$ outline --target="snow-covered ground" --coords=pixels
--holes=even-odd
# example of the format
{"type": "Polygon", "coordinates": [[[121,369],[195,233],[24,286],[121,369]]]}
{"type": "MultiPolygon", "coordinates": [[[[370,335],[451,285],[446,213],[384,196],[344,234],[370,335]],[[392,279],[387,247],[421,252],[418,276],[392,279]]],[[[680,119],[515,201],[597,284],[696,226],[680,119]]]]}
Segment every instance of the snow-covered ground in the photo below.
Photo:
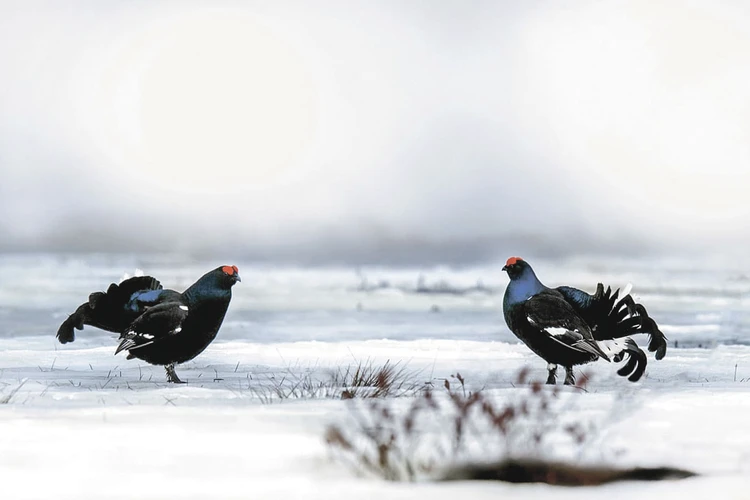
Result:
{"type": "Polygon", "coordinates": [[[750,476],[750,347],[672,350],[664,361],[651,363],[646,380],[634,385],[613,374],[613,368],[601,362],[591,367],[594,377],[589,393],[581,396],[592,410],[607,408],[613,394],[628,394],[632,411],[607,430],[607,443],[624,454],[609,457],[614,464],[670,465],[688,468],[706,474],[701,478],[661,484],[623,484],[577,491],[549,487],[470,483],[440,484],[393,484],[355,477],[346,467],[330,460],[322,438],[324,426],[345,416],[347,402],[332,400],[285,400],[265,405],[254,388],[266,387],[270,379],[311,370],[323,377],[324,369],[351,364],[356,360],[404,360],[420,381],[439,381],[458,371],[471,383],[496,391],[500,399],[525,390],[510,386],[518,367],[529,365],[537,378],[544,377],[544,366],[521,346],[492,342],[437,340],[394,341],[378,340],[341,343],[304,342],[263,345],[244,342],[215,343],[201,358],[184,366],[179,373],[190,382],[184,386],[166,385],[162,369],[112,356],[112,346],[55,349],[49,338],[10,339],[0,357],[4,395],[23,383],[8,404],[0,405],[0,469],[4,498],[329,498],[345,494],[361,498],[465,497],[493,498],[513,492],[514,498],[572,497],[657,498],[667,494],[697,499],[720,493],[722,498],[748,498],[750,476]]]}
{"type": "Polygon", "coordinates": [[[661,498],[666,496],[750,499],[750,356],[745,297],[750,284],[740,270],[689,271],[688,264],[677,262],[636,266],[627,262],[539,262],[535,268],[548,284],[573,284],[591,289],[599,278],[617,286],[630,282],[670,338],[687,347],[671,348],[662,362],[650,359],[646,377],[635,385],[616,375],[614,367],[601,361],[589,367],[595,376],[582,400],[591,414],[608,408],[614,395],[627,395],[629,410],[608,428],[602,455],[615,465],[673,465],[702,473],[700,478],[655,484],[627,483],[587,489],[463,482],[398,484],[356,477],[346,466],[331,460],[322,438],[325,425],[346,417],[347,402],[328,399],[268,401],[268,389],[282,379],[307,374],[323,379],[328,371],[365,360],[402,362],[419,382],[436,383],[459,371],[473,387],[483,387],[501,400],[524,390],[510,384],[519,368],[527,365],[536,379],[545,377],[545,364],[516,342],[504,326],[499,309],[505,280],[499,269],[429,270],[283,270],[240,265],[242,278],[220,336],[201,357],[177,369],[187,386],[166,385],[163,369],[114,356],[114,335],[87,328],[72,345],[60,346],[53,338],[59,321],[90,293],[138,267],[159,277],[166,286],[181,289],[209,268],[225,263],[197,263],[164,258],[143,259],[99,256],[7,256],[0,259],[0,399],[13,393],[8,403],[0,404],[0,487],[3,499],[90,498],[331,498],[344,495],[359,498],[603,498],[661,498]]]}

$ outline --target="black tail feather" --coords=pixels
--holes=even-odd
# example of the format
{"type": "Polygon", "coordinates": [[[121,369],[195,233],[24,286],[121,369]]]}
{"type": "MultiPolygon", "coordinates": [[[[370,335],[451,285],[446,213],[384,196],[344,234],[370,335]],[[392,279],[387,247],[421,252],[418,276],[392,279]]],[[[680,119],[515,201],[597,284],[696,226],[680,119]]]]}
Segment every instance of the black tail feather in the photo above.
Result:
{"type": "Polygon", "coordinates": [[[647,365],[647,356],[632,339],[626,337],[624,350],[615,359],[618,361],[624,358],[624,354],[628,355],[625,365],[618,369],[617,374],[621,376],[627,376],[629,381],[634,382],[638,381],[644,373],[647,365]]]}
{"type": "Polygon", "coordinates": [[[636,304],[634,300],[630,294],[628,294],[621,299],[620,304],[625,305],[626,307],[627,314],[633,315],[636,314],[636,304]]]}
{"type": "Polygon", "coordinates": [[[648,349],[651,352],[655,352],[655,358],[659,360],[663,359],[666,353],[667,347],[667,337],[661,332],[653,319],[649,318],[648,319],[652,326],[646,328],[650,333],[650,339],[648,349]]]}
{"type": "Polygon", "coordinates": [[[648,313],[645,307],[640,304],[636,304],[636,312],[642,319],[641,327],[639,333],[650,333],[650,339],[648,349],[651,352],[655,352],[655,357],[658,361],[665,356],[667,348],[667,337],[662,333],[653,319],[649,317],[648,313]]]}
{"type": "Polygon", "coordinates": [[[636,304],[631,296],[628,294],[623,297],[614,307],[614,312],[616,311],[615,317],[618,323],[623,320],[629,316],[636,315],[636,304]]]}
{"type": "Polygon", "coordinates": [[[638,316],[632,316],[617,323],[617,333],[621,334],[614,338],[618,338],[623,335],[627,335],[630,331],[631,332],[635,333],[637,329],[641,327],[642,323],[642,318],[638,316]]]}
{"type": "Polygon", "coordinates": [[[104,292],[95,292],[91,294],[90,293],[88,303],[91,308],[91,309],[95,309],[99,303],[103,300],[106,295],[104,292]]]}
{"type": "Polygon", "coordinates": [[[636,303],[630,294],[619,297],[620,289],[616,289],[613,294],[609,286],[605,291],[603,285],[599,284],[593,297],[597,304],[596,309],[601,312],[595,314],[591,319],[596,326],[593,336],[598,340],[605,340],[623,338],[638,334],[649,334],[648,350],[655,353],[655,358],[659,360],[664,358],[667,348],[667,339],[653,319],[648,314],[647,310],[642,304],[636,303]]]}
{"type": "MultiPolygon", "coordinates": [[[[620,305],[617,301],[617,299],[620,295],[620,289],[618,288],[612,295],[609,300],[614,304],[620,305]]],[[[615,310],[617,307],[618,306],[615,306],[615,310]]]]}
{"type": "Polygon", "coordinates": [[[154,278],[149,276],[140,276],[127,279],[119,284],[111,284],[108,288],[106,294],[99,292],[93,294],[89,297],[90,303],[93,299],[92,308],[99,304],[117,304],[118,306],[127,302],[134,293],[141,290],[157,290],[162,289],[160,282],[154,278]]]}
{"type": "Polygon", "coordinates": [[[612,291],[611,287],[606,288],[599,282],[593,295],[572,287],[559,287],[555,290],[561,293],[576,312],[591,328],[594,339],[598,341],[604,341],[625,338],[640,334],[646,334],[650,336],[648,350],[655,353],[655,358],[659,360],[664,358],[667,348],[667,339],[656,323],[649,315],[645,307],[635,301],[629,293],[624,293],[619,289],[612,291]]]}
{"type": "Polygon", "coordinates": [[[75,341],[75,330],[82,330],[85,325],[90,325],[107,330],[119,332],[133,319],[121,314],[123,306],[129,301],[132,294],[140,290],[157,290],[163,288],[157,279],[149,276],[140,276],[128,279],[119,284],[112,283],[105,292],[95,292],[89,295],[88,302],[81,305],[61,324],[56,335],[60,343],[64,344],[75,341]]]}
{"type": "Polygon", "coordinates": [[[57,332],[56,336],[60,343],[64,344],[75,341],[75,330],[82,330],[85,322],[87,318],[87,314],[90,309],[89,303],[85,303],[78,307],[76,311],[72,314],[62,323],[57,332]]]}

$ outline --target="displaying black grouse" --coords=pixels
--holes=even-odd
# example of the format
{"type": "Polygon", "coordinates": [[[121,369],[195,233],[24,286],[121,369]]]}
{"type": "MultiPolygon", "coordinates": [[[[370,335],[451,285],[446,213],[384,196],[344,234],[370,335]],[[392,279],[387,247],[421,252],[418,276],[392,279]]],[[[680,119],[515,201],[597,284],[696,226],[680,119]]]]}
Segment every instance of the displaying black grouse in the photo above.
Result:
{"type": "Polygon", "coordinates": [[[619,289],[613,293],[609,287],[605,291],[602,283],[598,284],[596,292],[592,295],[575,288],[564,286],[553,289],[547,287],[540,282],[529,264],[521,258],[510,257],[503,268],[508,273],[510,281],[504,295],[503,308],[505,320],[510,330],[534,352],[548,362],[548,384],[554,384],[558,364],[566,368],[565,384],[575,384],[575,379],[572,367],[602,358],[607,360],[622,361],[627,354],[627,363],[616,372],[634,382],[640,379],[645,370],[647,362],[646,355],[628,335],[646,333],[650,335],[648,350],[655,353],[656,359],[662,359],[666,353],[666,338],[641,304],[636,303],[627,291],[620,297],[619,289]]]}
{"type": "Polygon", "coordinates": [[[57,333],[58,340],[64,344],[75,340],[75,329],[82,330],[84,325],[89,325],[105,330],[120,333],[121,341],[115,353],[128,350],[127,359],[137,358],[156,365],[165,365],[168,382],[182,383],[175,372],[175,365],[191,360],[201,353],[214,340],[225,316],[232,296],[231,287],[241,280],[236,266],[221,266],[207,273],[182,293],[163,288],[159,281],[149,276],[134,277],[117,284],[111,284],[106,292],[96,292],[62,323],[57,333]]]}

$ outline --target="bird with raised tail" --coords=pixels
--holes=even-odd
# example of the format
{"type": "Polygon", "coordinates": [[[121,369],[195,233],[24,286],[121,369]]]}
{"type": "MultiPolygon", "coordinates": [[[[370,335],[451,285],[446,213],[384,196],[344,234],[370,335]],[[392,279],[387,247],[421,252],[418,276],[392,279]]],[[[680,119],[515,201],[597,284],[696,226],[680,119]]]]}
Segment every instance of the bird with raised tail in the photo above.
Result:
{"type": "Polygon", "coordinates": [[[662,359],[667,351],[666,338],[641,304],[636,303],[627,291],[620,296],[619,289],[614,292],[609,288],[605,291],[602,283],[598,284],[596,292],[592,295],[575,288],[564,286],[552,289],[541,283],[529,263],[518,257],[510,257],[503,268],[511,279],[506,289],[503,302],[504,318],[510,330],[535,353],[549,363],[547,384],[555,384],[558,364],[566,369],[565,384],[575,384],[574,366],[602,359],[619,362],[627,357],[627,362],[616,372],[633,382],[638,381],[646,370],[647,356],[629,336],[642,333],[650,335],[649,351],[655,352],[656,359],[662,359]]]}
{"type": "Polygon", "coordinates": [[[120,343],[114,354],[128,350],[127,359],[137,358],[152,364],[165,366],[168,382],[182,383],[175,371],[175,365],[191,360],[201,353],[215,338],[222,324],[232,296],[231,287],[241,281],[237,266],[220,266],[204,275],[182,293],[163,288],[159,281],[149,276],[134,277],[117,284],[111,284],[106,292],[96,292],[62,323],[57,333],[58,340],[64,344],[75,340],[75,329],[82,330],[85,324],[105,330],[120,333],[120,343]]]}

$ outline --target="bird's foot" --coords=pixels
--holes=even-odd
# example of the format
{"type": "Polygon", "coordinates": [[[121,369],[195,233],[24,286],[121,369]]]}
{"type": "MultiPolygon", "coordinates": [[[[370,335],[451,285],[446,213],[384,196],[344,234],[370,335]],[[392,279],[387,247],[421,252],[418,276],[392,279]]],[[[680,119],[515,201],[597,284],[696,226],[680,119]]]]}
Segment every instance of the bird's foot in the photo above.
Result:
{"type": "Polygon", "coordinates": [[[174,368],[174,364],[170,364],[172,365],[166,365],[165,368],[167,376],[167,380],[169,383],[173,383],[182,384],[184,383],[177,375],[174,368]]]}
{"type": "Polygon", "coordinates": [[[551,385],[555,385],[556,383],[556,377],[557,365],[553,364],[549,363],[551,364],[548,364],[548,377],[546,383],[546,384],[551,385]]]}
{"type": "Polygon", "coordinates": [[[566,376],[564,381],[564,385],[575,385],[576,383],[576,379],[572,367],[566,367],[566,376]]]}

